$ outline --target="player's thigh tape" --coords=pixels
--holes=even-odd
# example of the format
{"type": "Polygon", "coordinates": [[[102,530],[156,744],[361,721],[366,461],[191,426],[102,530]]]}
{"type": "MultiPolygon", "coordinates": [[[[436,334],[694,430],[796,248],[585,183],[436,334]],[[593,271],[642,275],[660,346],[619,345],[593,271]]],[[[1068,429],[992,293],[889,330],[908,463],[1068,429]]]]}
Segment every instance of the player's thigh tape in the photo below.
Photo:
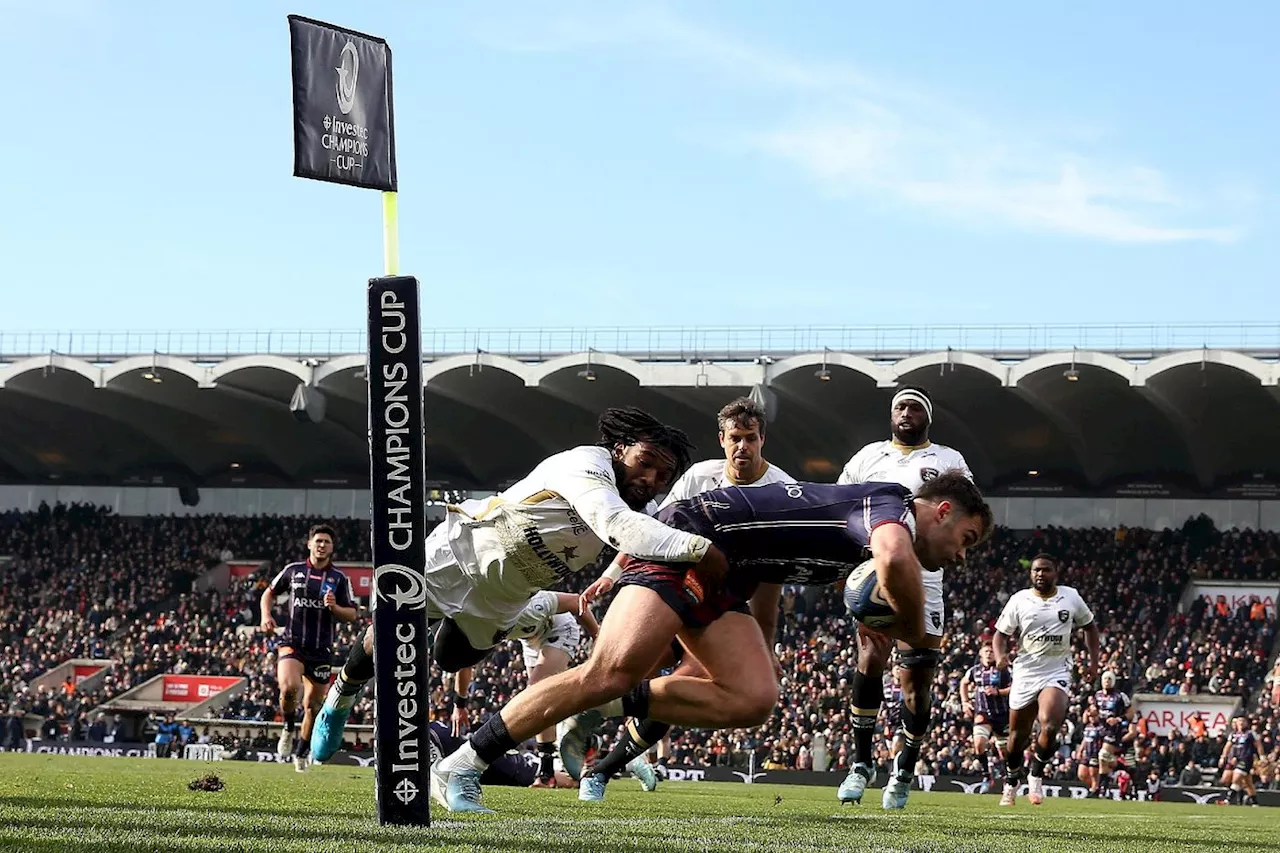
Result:
{"type": "Polygon", "coordinates": [[[942,657],[940,650],[932,648],[913,648],[900,654],[900,666],[906,669],[921,669],[936,668],[941,661],[942,657]]]}

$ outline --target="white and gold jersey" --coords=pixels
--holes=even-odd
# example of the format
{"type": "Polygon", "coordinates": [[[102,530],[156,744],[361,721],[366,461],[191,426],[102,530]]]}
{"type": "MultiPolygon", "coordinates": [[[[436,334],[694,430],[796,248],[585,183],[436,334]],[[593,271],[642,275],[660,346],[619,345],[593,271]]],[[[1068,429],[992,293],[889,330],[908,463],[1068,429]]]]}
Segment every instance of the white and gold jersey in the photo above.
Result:
{"type": "Polygon", "coordinates": [[[1037,681],[1055,676],[1069,675],[1072,657],[1071,636],[1074,628],[1087,626],[1094,621],[1094,614],[1073,587],[1059,585],[1052,596],[1043,599],[1033,588],[1023,589],[1011,596],[996,622],[996,630],[1010,636],[1018,636],[1018,651],[1013,664],[1014,680],[1037,681]]]}
{"type": "Polygon", "coordinates": [[[972,481],[973,476],[963,456],[955,449],[931,442],[915,447],[904,446],[891,439],[867,444],[853,456],[845,466],[837,480],[837,484],[851,484],[873,482],[891,482],[900,484],[915,493],[927,481],[949,470],[959,469],[972,481]]]}
{"type": "Polygon", "coordinates": [[[750,484],[741,484],[731,481],[727,471],[727,462],[724,458],[706,460],[691,465],[672,487],[662,503],[663,507],[680,500],[685,500],[714,489],[733,486],[762,486],[774,483],[794,483],[795,479],[775,465],[766,462],[766,469],[760,478],[750,484]]]}
{"type": "Polygon", "coordinates": [[[470,579],[469,589],[454,588],[448,598],[483,597],[482,608],[469,607],[466,601],[448,601],[452,608],[474,610],[507,610],[514,605],[522,606],[535,592],[546,589],[569,575],[593,565],[606,543],[636,557],[675,562],[698,562],[711,544],[705,538],[671,528],[644,514],[630,509],[620,495],[609,450],[598,446],[581,446],[552,456],[540,463],[530,474],[496,496],[449,506],[442,526],[460,571],[470,579]]]}

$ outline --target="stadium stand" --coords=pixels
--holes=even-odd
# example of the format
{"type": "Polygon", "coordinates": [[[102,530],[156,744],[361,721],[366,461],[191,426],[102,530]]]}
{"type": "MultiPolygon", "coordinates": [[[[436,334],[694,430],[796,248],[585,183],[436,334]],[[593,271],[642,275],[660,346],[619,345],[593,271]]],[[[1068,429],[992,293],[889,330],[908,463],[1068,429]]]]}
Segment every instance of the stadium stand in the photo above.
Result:
{"type": "MultiPolygon", "coordinates": [[[[101,740],[117,722],[93,711],[97,705],[161,672],[245,676],[249,687],[222,710],[219,722],[246,721],[244,731],[220,736],[189,728],[185,738],[222,743],[234,754],[269,748],[273,739],[248,723],[278,719],[272,638],[257,631],[259,595],[276,569],[301,554],[301,538],[314,519],[291,517],[120,517],[95,506],[59,505],[32,512],[0,514],[0,554],[11,555],[0,590],[0,745],[12,746],[26,734],[49,740],[101,740]],[[74,683],[30,690],[30,681],[75,655],[118,660],[97,690],[82,693],[74,683]],[[265,567],[220,591],[195,589],[194,579],[220,561],[261,557],[265,567]]],[[[1210,579],[1280,580],[1280,536],[1245,530],[1218,531],[1200,518],[1176,530],[1047,528],[1021,533],[1002,528],[966,566],[948,573],[950,636],[935,687],[935,722],[918,771],[940,775],[978,774],[967,720],[960,715],[959,682],[1010,594],[1027,585],[1028,561],[1042,549],[1064,558],[1063,582],[1077,587],[1096,613],[1102,633],[1103,667],[1115,672],[1124,692],[1236,694],[1246,701],[1266,752],[1256,771],[1260,785],[1275,785],[1280,666],[1274,663],[1276,617],[1253,602],[1231,610],[1223,601],[1195,600],[1181,613],[1177,605],[1190,581],[1210,579]]],[[[788,588],[783,596],[778,638],[784,670],[783,697],[770,723],[756,730],[673,730],[669,763],[811,769],[823,743],[829,767],[845,768],[853,748],[846,690],[856,657],[837,588],[788,588]]],[[[1167,783],[1196,776],[1184,773],[1193,761],[1208,784],[1221,749],[1221,740],[1189,731],[1165,738],[1143,731],[1129,756],[1135,780],[1154,772],[1167,783]]],[[[473,726],[526,685],[519,645],[510,642],[478,667],[466,697],[473,726]]],[[[1053,778],[1075,779],[1071,749],[1092,690],[1073,693],[1070,719],[1076,721],[1052,767],[1053,778]]],[[[367,535],[355,521],[339,522],[339,553],[367,553],[367,535]]],[[[432,715],[447,721],[459,698],[444,690],[436,671],[432,715]]],[[[890,674],[881,726],[891,736],[897,720],[890,674]]],[[[371,699],[365,697],[354,711],[353,726],[372,723],[371,699]]],[[[344,625],[336,655],[344,655],[357,629],[344,625]]],[[[877,759],[883,771],[889,763],[888,739],[881,739],[877,759]]],[[[601,602],[596,615],[607,619],[607,602],[601,602]]]]}

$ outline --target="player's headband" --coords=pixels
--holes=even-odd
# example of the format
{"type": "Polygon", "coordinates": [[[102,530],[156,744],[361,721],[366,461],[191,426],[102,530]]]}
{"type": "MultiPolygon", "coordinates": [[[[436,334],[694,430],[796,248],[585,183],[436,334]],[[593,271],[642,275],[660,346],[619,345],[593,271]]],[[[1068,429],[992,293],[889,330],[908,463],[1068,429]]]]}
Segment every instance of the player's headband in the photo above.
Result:
{"type": "Polygon", "coordinates": [[[891,410],[897,406],[900,402],[907,401],[913,401],[918,403],[924,408],[928,422],[932,423],[933,411],[932,402],[920,392],[913,389],[903,389],[896,393],[892,399],[891,404],[891,410]]]}

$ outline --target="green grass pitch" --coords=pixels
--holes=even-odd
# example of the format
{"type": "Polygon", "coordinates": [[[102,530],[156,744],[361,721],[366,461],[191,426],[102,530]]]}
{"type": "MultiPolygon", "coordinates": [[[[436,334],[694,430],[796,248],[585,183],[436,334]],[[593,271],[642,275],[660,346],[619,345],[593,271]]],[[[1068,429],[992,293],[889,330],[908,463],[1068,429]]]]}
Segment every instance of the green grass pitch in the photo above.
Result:
{"type": "Polygon", "coordinates": [[[1062,853],[1066,851],[1275,850],[1280,814],[1274,809],[1170,804],[1051,800],[1037,809],[1022,801],[1012,810],[999,808],[995,796],[913,792],[906,812],[882,812],[877,790],[862,807],[838,806],[832,789],[720,783],[663,783],[655,793],[643,794],[633,779],[616,779],[604,804],[579,804],[575,791],[486,788],[485,803],[499,811],[498,816],[459,818],[434,809],[431,829],[380,828],[373,814],[372,770],[323,766],[299,775],[288,765],[0,754],[0,850],[58,853],[180,851],[262,851],[266,853],[387,850],[632,851],[720,850],[1035,851],[1062,853]],[[191,792],[187,783],[210,772],[222,778],[227,786],[219,792],[191,792]]]}

